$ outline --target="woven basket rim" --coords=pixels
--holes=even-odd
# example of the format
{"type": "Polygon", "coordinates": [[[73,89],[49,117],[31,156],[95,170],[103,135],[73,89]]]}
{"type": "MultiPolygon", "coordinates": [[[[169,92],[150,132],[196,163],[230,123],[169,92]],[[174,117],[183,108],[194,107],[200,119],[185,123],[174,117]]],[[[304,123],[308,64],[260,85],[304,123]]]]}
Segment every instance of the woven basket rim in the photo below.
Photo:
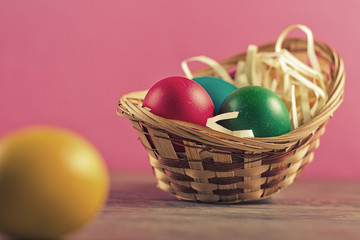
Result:
{"type": "MultiPolygon", "coordinates": [[[[177,120],[167,119],[156,115],[144,108],[133,99],[143,99],[148,90],[138,91],[125,94],[121,97],[116,110],[118,115],[133,120],[141,121],[144,124],[160,130],[164,130],[172,134],[188,139],[196,140],[200,142],[205,142],[212,144],[222,145],[234,148],[248,146],[252,148],[285,149],[283,147],[294,145],[300,139],[314,134],[314,131],[321,125],[325,124],[342,102],[344,95],[345,74],[343,61],[335,50],[330,47],[326,43],[315,41],[315,49],[321,52],[324,56],[331,60],[332,72],[332,88],[328,90],[329,97],[324,106],[312,120],[285,134],[280,136],[263,138],[243,138],[232,136],[228,134],[213,130],[207,127],[177,120]]],[[[289,38],[284,41],[284,47],[291,48],[295,44],[306,45],[306,40],[302,38],[289,38]]],[[[244,52],[227,58],[219,62],[222,66],[233,59],[243,58],[246,54],[244,52]]],[[[276,42],[272,42],[259,46],[259,52],[266,51],[274,48],[276,42]]],[[[205,67],[193,72],[194,76],[206,70],[211,71],[210,67],[205,67]]]]}

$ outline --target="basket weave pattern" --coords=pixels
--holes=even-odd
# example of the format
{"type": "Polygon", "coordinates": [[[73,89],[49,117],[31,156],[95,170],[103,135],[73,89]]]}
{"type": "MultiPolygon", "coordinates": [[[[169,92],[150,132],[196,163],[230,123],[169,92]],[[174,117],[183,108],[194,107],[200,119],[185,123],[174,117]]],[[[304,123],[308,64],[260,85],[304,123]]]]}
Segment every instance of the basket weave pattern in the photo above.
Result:
{"type": "MultiPolygon", "coordinates": [[[[344,70],[343,63],[338,54],[324,43],[315,42],[315,48],[323,73],[328,79],[328,93],[329,97],[325,105],[313,119],[300,127],[282,136],[267,138],[240,138],[212,130],[206,127],[184,122],[166,119],[153,114],[141,106],[147,91],[136,92],[124,95],[118,103],[117,114],[128,119],[137,132],[142,143],[149,155],[149,160],[158,181],[159,188],[174,195],[180,199],[196,201],[222,203],[234,203],[268,198],[293,182],[295,179],[314,158],[314,150],[319,147],[319,137],[324,133],[326,124],[329,119],[342,102],[344,94],[344,70]]],[[[284,42],[283,46],[298,58],[303,59],[307,50],[306,40],[300,39],[289,39],[284,42]]],[[[227,69],[233,68],[239,60],[244,60],[247,55],[243,53],[224,60],[219,63],[227,69]]],[[[211,68],[207,67],[193,73],[194,77],[199,76],[211,76],[215,74],[211,68]]],[[[275,43],[259,46],[259,51],[273,51],[275,43]]]]}

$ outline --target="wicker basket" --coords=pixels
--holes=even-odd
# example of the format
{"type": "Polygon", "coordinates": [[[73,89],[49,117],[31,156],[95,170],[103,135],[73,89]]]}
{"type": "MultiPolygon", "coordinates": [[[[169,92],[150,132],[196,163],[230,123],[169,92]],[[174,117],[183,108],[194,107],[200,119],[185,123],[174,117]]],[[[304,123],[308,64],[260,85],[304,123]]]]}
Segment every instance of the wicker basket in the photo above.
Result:
{"type": "MultiPolygon", "coordinates": [[[[344,94],[344,67],[342,61],[336,52],[324,43],[315,42],[315,48],[322,71],[328,78],[328,99],[325,105],[311,121],[284,135],[278,137],[264,138],[239,138],[190,123],[166,119],[153,114],[141,106],[147,91],[136,92],[124,95],[118,104],[117,114],[130,120],[149,155],[149,159],[157,179],[159,188],[174,195],[179,199],[206,202],[221,203],[235,203],[243,201],[250,201],[268,198],[283,188],[291,184],[294,180],[314,158],[314,150],[319,147],[319,137],[324,133],[326,124],[329,119],[342,102],[344,94]],[[179,152],[175,151],[177,145],[184,146],[186,152],[179,152]]],[[[286,39],[282,46],[296,56],[302,56],[306,55],[307,43],[305,39],[286,39]]],[[[239,60],[244,60],[246,56],[244,53],[229,58],[219,63],[227,69],[233,68],[239,60]]],[[[194,76],[209,76],[214,74],[212,68],[206,67],[193,73],[194,76]]],[[[274,50],[275,43],[259,46],[259,52],[274,50]]]]}

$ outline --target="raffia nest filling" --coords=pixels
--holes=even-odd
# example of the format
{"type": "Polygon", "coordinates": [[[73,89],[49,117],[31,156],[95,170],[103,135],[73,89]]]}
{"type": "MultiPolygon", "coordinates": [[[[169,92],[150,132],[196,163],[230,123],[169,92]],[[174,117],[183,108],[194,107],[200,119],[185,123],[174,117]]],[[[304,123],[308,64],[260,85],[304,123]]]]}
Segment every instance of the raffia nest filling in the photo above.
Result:
{"type": "MultiPolygon", "coordinates": [[[[231,77],[231,81],[239,87],[249,85],[260,85],[273,90],[283,99],[288,108],[292,124],[292,131],[281,136],[266,138],[243,137],[233,132],[221,132],[216,130],[216,125],[207,127],[180,121],[166,119],[153,114],[149,110],[142,107],[142,103],[147,91],[134,92],[122,96],[117,108],[118,115],[129,119],[149,155],[149,160],[157,179],[159,188],[174,195],[179,199],[206,202],[223,203],[233,203],[263,199],[271,196],[292,183],[295,179],[314,158],[314,150],[319,147],[319,137],[324,133],[326,124],[343,100],[344,92],[344,68],[342,60],[334,50],[324,43],[313,41],[311,31],[302,25],[294,25],[284,30],[276,42],[257,47],[249,46],[247,53],[239,54],[228,58],[218,63],[206,57],[195,57],[183,62],[182,66],[186,76],[190,77],[207,76],[217,76],[223,78],[231,77]],[[305,63],[309,60],[314,72],[310,73],[311,81],[318,89],[313,89],[295,78],[291,68],[285,66],[278,56],[286,52],[305,63]],[[187,66],[187,61],[203,60],[210,66],[191,73],[187,66]],[[298,27],[307,34],[307,39],[284,39],[288,32],[298,27]],[[254,65],[254,56],[265,56],[270,57],[262,62],[266,64],[254,65]],[[184,146],[186,152],[178,152],[173,148],[177,145],[184,146]],[[313,64],[315,53],[317,63],[313,64]],[[234,72],[233,76],[228,72],[234,72]]],[[[307,74],[302,72],[298,69],[303,77],[307,74]]]]}

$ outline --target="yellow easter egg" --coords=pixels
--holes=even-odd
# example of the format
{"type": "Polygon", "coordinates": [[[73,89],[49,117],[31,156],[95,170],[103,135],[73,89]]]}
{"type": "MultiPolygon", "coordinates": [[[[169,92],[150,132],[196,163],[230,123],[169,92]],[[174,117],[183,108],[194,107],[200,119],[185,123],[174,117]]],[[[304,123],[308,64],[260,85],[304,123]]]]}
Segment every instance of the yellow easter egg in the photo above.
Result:
{"type": "Polygon", "coordinates": [[[93,145],[79,135],[63,129],[51,127],[33,127],[17,131],[3,138],[0,142],[0,231],[12,237],[38,239],[59,237],[80,227],[96,215],[106,199],[108,190],[108,174],[102,158],[93,145]]]}

